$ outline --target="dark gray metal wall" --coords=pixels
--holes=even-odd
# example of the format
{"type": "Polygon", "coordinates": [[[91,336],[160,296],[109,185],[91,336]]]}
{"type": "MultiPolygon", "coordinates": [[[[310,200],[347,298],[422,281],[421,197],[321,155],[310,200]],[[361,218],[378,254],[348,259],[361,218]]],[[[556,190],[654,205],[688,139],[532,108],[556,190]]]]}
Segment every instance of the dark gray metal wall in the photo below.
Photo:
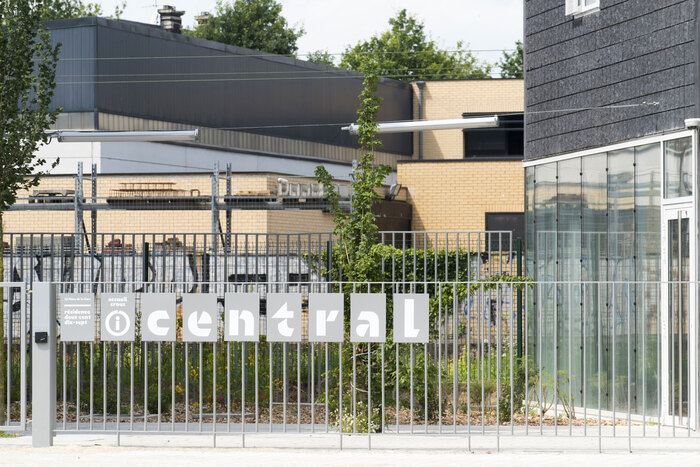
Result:
{"type": "Polygon", "coordinates": [[[92,81],[96,72],[96,61],[92,59],[96,54],[96,31],[93,18],[86,20],[78,20],[56,21],[47,23],[50,28],[52,24],[63,23],[64,28],[51,30],[51,39],[53,44],[61,43],[60,58],[56,72],[56,80],[57,84],[53,102],[54,108],[61,106],[65,112],[87,112],[95,110],[96,105],[95,86],[91,84],[84,84],[83,81],[92,81]]]}
{"type": "Polygon", "coordinates": [[[696,78],[697,49],[696,36],[696,0],[601,0],[601,11],[576,20],[565,16],[563,0],[525,0],[525,62],[526,108],[525,159],[531,159],[591,148],[684,127],[684,118],[698,117],[696,78]],[[567,111],[560,110],[644,103],[658,101],[660,105],[628,108],[567,111]]]}
{"type": "MultiPolygon", "coordinates": [[[[77,111],[74,93],[93,95],[94,101],[83,103],[102,112],[216,128],[244,128],[249,132],[355,147],[357,139],[341,131],[338,125],[256,129],[247,127],[349,123],[355,121],[362,81],[361,74],[313,64],[287,57],[255,56],[258,52],[166,32],[156,27],[132,22],[88,18],[48,23],[56,37],[66,38],[73,44],[76,35],[87,35],[87,30],[92,31],[92,49],[70,46],[64,48],[62,57],[99,58],[85,61],[95,67],[91,77],[85,72],[71,79],[83,84],[61,84],[66,89],[56,100],[57,104],[77,111]]],[[[386,79],[379,85],[379,93],[384,99],[379,120],[412,120],[412,92],[409,84],[386,79]]],[[[382,150],[407,155],[412,154],[412,135],[392,135],[385,138],[382,150]]]]}

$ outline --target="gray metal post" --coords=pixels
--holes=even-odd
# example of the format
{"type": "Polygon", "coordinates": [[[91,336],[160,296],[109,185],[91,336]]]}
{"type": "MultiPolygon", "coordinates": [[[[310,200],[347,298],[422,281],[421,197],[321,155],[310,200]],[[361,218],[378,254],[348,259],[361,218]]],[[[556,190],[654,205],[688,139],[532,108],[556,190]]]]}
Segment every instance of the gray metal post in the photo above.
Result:
{"type": "Polygon", "coordinates": [[[32,445],[36,447],[43,447],[52,446],[55,427],[56,413],[56,344],[57,340],[56,331],[56,284],[35,282],[32,293],[32,329],[33,333],[32,346],[32,445]]]}
{"type": "Polygon", "coordinates": [[[215,161],[212,177],[212,188],[211,201],[212,221],[211,226],[212,242],[211,246],[212,250],[211,261],[209,262],[210,280],[215,281],[217,280],[218,265],[217,263],[219,239],[218,237],[221,233],[219,211],[219,206],[218,202],[219,198],[219,177],[220,173],[219,168],[219,163],[215,161]]]}
{"type": "MultiPolygon", "coordinates": [[[[226,203],[226,251],[230,253],[231,232],[232,222],[232,215],[230,205],[226,203]]],[[[232,195],[232,178],[231,163],[227,163],[226,170],[226,196],[229,197],[232,195]]]]}
{"type": "Polygon", "coordinates": [[[92,240],[91,244],[92,250],[92,256],[94,259],[96,252],[97,228],[97,210],[93,208],[97,201],[97,169],[96,164],[92,164],[91,171],[91,201],[93,205],[91,211],[91,228],[92,240]]]}
{"type": "Polygon", "coordinates": [[[80,244],[78,238],[82,229],[83,215],[82,193],[83,195],[83,166],[82,162],[78,162],[78,166],[75,181],[74,203],[75,219],[75,249],[77,250],[80,244]]]}

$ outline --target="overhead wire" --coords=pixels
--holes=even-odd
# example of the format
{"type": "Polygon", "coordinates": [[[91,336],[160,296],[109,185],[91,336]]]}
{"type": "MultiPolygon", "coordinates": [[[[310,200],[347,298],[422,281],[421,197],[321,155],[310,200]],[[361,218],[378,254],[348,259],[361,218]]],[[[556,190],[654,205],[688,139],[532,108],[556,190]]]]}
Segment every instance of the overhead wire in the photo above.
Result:
{"type": "MultiPolygon", "coordinates": [[[[108,156],[101,155],[98,159],[134,163],[148,165],[153,165],[176,168],[191,169],[196,169],[208,172],[212,172],[212,167],[201,167],[194,165],[187,165],[153,161],[147,161],[135,159],[131,159],[122,157],[108,156]]],[[[312,161],[321,164],[327,164],[339,163],[343,165],[348,165],[350,161],[328,159],[322,162],[320,161],[312,161]]],[[[63,156],[59,155],[55,158],[62,159],[86,159],[82,156],[63,156]]],[[[304,176],[295,176],[284,176],[288,178],[304,178],[304,176]]],[[[236,149],[232,148],[232,153],[236,149]]]]}
{"type": "MultiPolygon", "coordinates": [[[[180,60],[195,59],[231,59],[254,58],[296,58],[300,56],[311,56],[313,52],[302,54],[279,54],[259,52],[241,53],[222,51],[211,49],[212,51],[222,53],[218,55],[194,55],[152,56],[129,56],[107,57],[72,57],[60,58],[61,61],[106,61],[123,60],[127,61],[132,60],[161,60],[176,59],[180,60]]],[[[381,55],[422,54],[445,53],[449,54],[468,53],[484,53],[511,52],[517,50],[505,48],[503,49],[465,49],[443,50],[429,50],[421,51],[417,50],[395,51],[380,51],[352,52],[353,55],[381,55]]],[[[347,52],[326,53],[332,56],[342,56],[347,52]]]]}
{"type": "MultiPolygon", "coordinates": [[[[233,75],[281,75],[331,73],[360,78],[364,76],[355,70],[345,69],[330,69],[328,70],[296,70],[274,71],[263,70],[255,71],[236,71],[214,72],[178,72],[156,73],[101,73],[97,74],[89,73],[67,74],[57,74],[55,78],[84,77],[134,77],[167,76],[210,76],[233,75]]],[[[406,68],[393,68],[381,70],[382,73],[392,72],[396,73],[403,72],[420,72],[433,69],[428,67],[418,68],[404,67],[406,68]]],[[[455,71],[448,74],[460,74],[455,71]]],[[[498,74],[495,71],[488,74],[498,74]]]]}
{"type": "MultiPolygon", "coordinates": [[[[503,116],[512,115],[541,114],[558,112],[562,113],[595,110],[607,110],[622,109],[638,107],[652,107],[659,106],[661,102],[655,101],[649,102],[645,101],[637,104],[615,104],[606,106],[588,107],[583,107],[563,109],[555,109],[538,111],[518,112],[496,113],[494,114],[503,116]]],[[[303,127],[323,127],[342,126],[347,125],[347,121],[342,123],[325,123],[303,124],[277,125],[236,127],[227,127],[205,128],[215,130],[226,130],[273,129],[303,127]]],[[[100,156],[101,159],[141,164],[188,169],[196,169],[210,172],[211,168],[162,162],[151,161],[147,161],[110,156],[100,156]]],[[[83,158],[80,156],[60,156],[59,154],[58,158],[70,159],[83,158]]],[[[340,133],[340,127],[334,138],[335,139],[340,133]]],[[[328,160],[329,164],[336,161],[328,160]]],[[[419,120],[408,120],[411,121],[421,121],[419,120]]]]}
{"type": "MultiPolygon", "coordinates": [[[[660,105],[660,101],[642,102],[643,103],[629,104],[617,104],[605,106],[601,106],[570,108],[530,111],[489,112],[489,115],[505,116],[522,115],[533,115],[555,113],[563,113],[587,111],[602,110],[610,110],[640,107],[655,107],[660,105]]],[[[225,127],[201,127],[205,130],[215,130],[238,131],[251,130],[274,129],[297,128],[332,127],[338,127],[347,126],[350,122],[318,123],[290,124],[264,125],[233,126],[225,127]]],[[[428,121],[430,120],[406,120],[397,122],[415,122],[428,121]]],[[[193,129],[195,126],[190,125],[193,129]]],[[[339,131],[334,138],[340,133],[339,131]]]]}
{"type": "MultiPolygon", "coordinates": [[[[601,110],[609,110],[639,107],[652,107],[659,106],[660,102],[657,101],[645,102],[634,104],[617,104],[605,106],[582,107],[533,111],[488,112],[489,115],[505,116],[520,115],[532,115],[552,113],[562,113],[586,111],[601,110]]],[[[301,124],[275,125],[253,126],[223,127],[207,128],[205,129],[237,131],[256,129],[279,129],[286,128],[309,127],[344,126],[349,122],[342,122],[340,123],[323,123],[301,124]]],[[[428,120],[405,120],[391,123],[430,121],[428,120]]]]}
{"type": "MultiPolygon", "coordinates": [[[[56,85],[105,84],[156,84],[179,83],[212,82],[229,82],[252,81],[283,81],[345,79],[364,79],[364,76],[341,75],[343,76],[306,76],[284,77],[260,77],[238,78],[196,78],[180,79],[130,80],[98,80],[76,81],[67,81],[57,82],[56,85]]],[[[460,77],[459,73],[436,73],[434,74],[422,74],[418,75],[410,74],[400,74],[382,75],[381,78],[422,78],[420,79],[441,77],[443,80],[446,77],[452,77],[446,79],[483,79],[483,78],[464,76],[460,77]]]]}

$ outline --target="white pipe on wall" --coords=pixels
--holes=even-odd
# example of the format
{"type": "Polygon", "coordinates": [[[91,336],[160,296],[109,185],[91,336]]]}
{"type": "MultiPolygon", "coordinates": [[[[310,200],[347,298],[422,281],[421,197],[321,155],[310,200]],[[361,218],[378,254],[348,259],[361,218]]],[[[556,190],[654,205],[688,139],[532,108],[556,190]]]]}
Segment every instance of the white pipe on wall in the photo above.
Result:
{"type": "MultiPolygon", "coordinates": [[[[378,123],[378,133],[398,133],[422,131],[454,129],[465,129],[492,128],[500,126],[498,116],[482,117],[439,120],[423,120],[394,122],[378,123]]],[[[358,134],[359,124],[353,123],[348,126],[341,129],[349,132],[354,135],[358,134]]]]}
{"type": "Polygon", "coordinates": [[[155,131],[66,131],[60,130],[51,133],[51,137],[56,139],[60,142],[151,142],[196,141],[198,137],[199,129],[193,130],[177,130],[155,131]]]}

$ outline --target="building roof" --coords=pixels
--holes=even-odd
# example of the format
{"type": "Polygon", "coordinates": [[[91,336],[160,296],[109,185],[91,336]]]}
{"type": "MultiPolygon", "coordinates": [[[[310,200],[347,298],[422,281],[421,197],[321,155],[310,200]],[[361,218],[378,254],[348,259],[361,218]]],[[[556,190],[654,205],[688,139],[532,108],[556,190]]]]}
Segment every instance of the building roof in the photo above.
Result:
{"type": "MultiPolygon", "coordinates": [[[[154,25],[92,17],[46,22],[54,41],[62,44],[57,74],[57,88],[53,104],[68,113],[91,112],[217,129],[234,129],[252,133],[356,148],[356,138],[340,131],[338,125],[355,121],[363,77],[360,73],[308,62],[289,57],[274,55],[168,32],[154,25]]],[[[412,90],[408,83],[383,78],[377,92],[384,98],[379,120],[412,120],[412,90]]],[[[411,135],[385,135],[383,151],[409,156],[412,152],[411,135]]]]}

